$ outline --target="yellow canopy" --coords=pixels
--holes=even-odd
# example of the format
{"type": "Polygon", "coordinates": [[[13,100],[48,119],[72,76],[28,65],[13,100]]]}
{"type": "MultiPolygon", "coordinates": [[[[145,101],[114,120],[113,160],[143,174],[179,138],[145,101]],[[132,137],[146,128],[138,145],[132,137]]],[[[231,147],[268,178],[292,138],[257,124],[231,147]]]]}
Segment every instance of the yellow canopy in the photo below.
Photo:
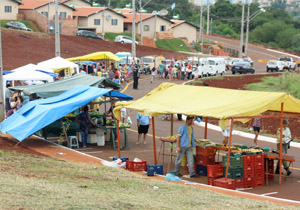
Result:
{"type": "Polygon", "coordinates": [[[82,56],[70,58],[66,59],[73,62],[76,61],[94,61],[106,59],[114,61],[121,61],[121,58],[120,58],[114,54],[110,52],[106,51],[102,52],[97,52],[89,54],[82,56]]]}
{"type": "MultiPolygon", "coordinates": [[[[197,116],[210,117],[221,119],[225,119],[229,117],[256,116],[268,110],[275,111],[281,111],[281,103],[284,102],[284,112],[300,113],[300,101],[287,93],[275,92],[264,92],[226,89],[202,86],[178,85],[170,83],[162,83],[160,86],[150,92],[145,96],[135,101],[127,102],[118,102],[114,110],[114,115],[120,120],[120,109],[123,107],[138,111],[140,114],[150,116],[158,116],[164,114],[181,114],[197,116]]],[[[235,119],[242,122],[246,122],[248,119],[235,119]]]]}

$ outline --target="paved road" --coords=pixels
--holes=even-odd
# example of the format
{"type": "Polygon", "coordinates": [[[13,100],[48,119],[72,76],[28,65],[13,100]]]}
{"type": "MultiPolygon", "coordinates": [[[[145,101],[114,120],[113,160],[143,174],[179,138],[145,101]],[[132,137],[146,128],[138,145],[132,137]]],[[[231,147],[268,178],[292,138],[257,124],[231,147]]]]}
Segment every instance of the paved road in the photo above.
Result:
{"type": "MultiPolygon", "coordinates": [[[[282,185],[278,185],[278,177],[275,177],[275,181],[270,181],[268,187],[262,187],[246,190],[244,191],[259,194],[272,193],[268,196],[290,199],[300,201],[299,190],[300,192],[300,163],[296,161],[293,166],[293,173],[291,177],[284,180],[282,185]]],[[[142,159],[147,160],[147,163],[154,163],[153,153],[152,132],[151,126],[149,133],[150,137],[148,137],[147,144],[136,145],[137,137],[137,133],[136,120],[133,121],[133,125],[128,131],[129,144],[130,150],[121,150],[121,155],[127,156],[132,160],[136,157],[142,159]]],[[[150,76],[142,75],[142,79],[139,82],[139,90],[132,90],[132,84],[130,84],[124,93],[133,96],[135,100],[140,98],[163,82],[162,80],[158,80],[153,83],[150,83],[150,76]]],[[[108,160],[112,157],[118,155],[117,151],[111,149],[111,145],[105,145],[104,147],[90,146],[86,149],[80,149],[82,152],[108,160]]],[[[170,136],[170,121],[162,121],[159,117],[155,117],[155,135],[158,137],[170,136]]],[[[208,138],[217,143],[221,143],[223,138],[221,132],[212,130],[208,130],[208,138]]],[[[232,142],[249,146],[253,145],[253,140],[238,136],[233,136],[232,142]]],[[[204,138],[204,128],[202,127],[195,126],[195,138],[204,138]]],[[[295,156],[296,160],[300,160],[300,156],[299,149],[292,148],[288,153],[295,156]]],[[[168,169],[168,157],[164,163],[164,174],[170,170],[173,170],[174,160],[168,169]]],[[[277,148],[275,144],[263,142],[259,141],[259,145],[263,147],[277,148]]],[[[185,122],[176,120],[175,118],[174,127],[175,135],[179,126],[185,122]]],[[[198,182],[207,183],[207,178],[202,176],[196,181],[198,182]]],[[[157,155],[160,147],[160,142],[157,137],[156,142],[157,155]]],[[[131,110],[130,115],[134,120],[137,112],[131,110]]],[[[183,82],[181,81],[173,81],[179,85],[183,82]]],[[[159,164],[162,164],[162,158],[159,159],[159,164]]],[[[167,144],[166,152],[170,146],[167,144]]],[[[123,139],[121,136],[121,143],[123,139]]]]}
{"type": "MultiPolygon", "coordinates": [[[[264,60],[276,60],[283,55],[283,53],[279,52],[270,51],[268,48],[256,45],[249,43],[248,48],[248,53],[249,57],[251,57],[254,62],[254,65],[257,73],[267,72],[266,71],[266,63],[260,63],[257,61],[261,59],[264,60]]],[[[205,35],[203,40],[209,41],[207,40],[222,42],[224,43],[224,46],[232,49],[239,50],[240,41],[238,40],[215,36],[209,36],[205,35]]],[[[299,57],[295,56],[292,56],[296,61],[299,60],[299,57]]]]}

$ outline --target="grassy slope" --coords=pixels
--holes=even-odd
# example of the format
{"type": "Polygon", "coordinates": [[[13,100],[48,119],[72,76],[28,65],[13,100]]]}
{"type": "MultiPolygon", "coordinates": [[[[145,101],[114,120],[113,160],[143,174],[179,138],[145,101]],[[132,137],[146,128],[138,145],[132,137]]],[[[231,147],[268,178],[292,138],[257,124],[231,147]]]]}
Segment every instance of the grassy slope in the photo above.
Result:
{"type": "Polygon", "coordinates": [[[34,157],[22,154],[4,152],[0,150],[0,184],[1,188],[0,195],[0,209],[173,209],[234,209],[270,209],[274,210],[279,209],[297,209],[294,207],[285,207],[272,203],[227,196],[207,190],[184,186],[146,178],[124,170],[96,165],[81,164],[71,163],[43,157],[34,157]],[[159,189],[154,189],[155,185],[159,189]]]}
{"type": "Polygon", "coordinates": [[[158,39],[156,42],[156,46],[159,48],[169,50],[176,51],[180,51],[191,52],[191,51],[185,44],[182,40],[176,39],[158,39]],[[183,45],[182,46],[182,47],[179,46],[183,45]]]}
{"type": "MultiPolygon", "coordinates": [[[[17,20],[17,22],[21,22],[25,24],[27,28],[31,28],[33,31],[37,31],[35,29],[31,27],[30,23],[27,22],[29,21],[21,20],[17,20]]],[[[6,27],[6,23],[11,21],[9,20],[1,20],[1,27],[7,28],[6,27]]],[[[14,19],[13,21],[15,21],[14,19]]]]}

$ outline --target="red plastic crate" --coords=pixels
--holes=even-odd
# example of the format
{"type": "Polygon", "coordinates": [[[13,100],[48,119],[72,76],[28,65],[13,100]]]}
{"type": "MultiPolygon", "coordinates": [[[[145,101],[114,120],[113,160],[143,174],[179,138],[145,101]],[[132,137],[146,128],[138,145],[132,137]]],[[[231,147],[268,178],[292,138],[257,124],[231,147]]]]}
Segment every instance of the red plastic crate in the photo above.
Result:
{"type": "Polygon", "coordinates": [[[227,180],[224,178],[218,178],[220,179],[216,179],[215,178],[214,183],[215,186],[229,189],[236,190],[236,184],[234,179],[227,178],[227,180]]]}
{"type": "MultiPolygon", "coordinates": [[[[197,164],[194,164],[194,169],[196,175],[197,173],[197,164]]],[[[187,164],[186,169],[188,174],[189,172],[189,168],[187,164]]]]}
{"type": "Polygon", "coordinates": [[[254,178],[252,177],[245,177],[244,180],[244,188],[253,188],[254,186],[254,178]]]}
{"type": "Polygon", "coordinates": [[[253,155],[254,159],[254,163],[258,163],[259,162],[264,163],[264,154],[256,154],[258,155],[253,155]]]}
{"type": "Polygon", "coordinates": [[[242,179],[235,179],[236,184],[236,188],[244,188],[244,178],[240,178],[242,179]]]}
{"type": "Polygon", "coordinates": [[[255,156],[251,155],[242,155],[243,159],[244,166],[252,166],[254,163],[254,158],[253,157],[255,156]]]}
{"type": "Polygon", "coordinates": [[[221,177],[208,177],[208,179],[207,184],[210,185],[215,186],[214,180],[215,181],[216,179],[223,178],[221,177]]]}
{"type": "Polygon", "coordinates": [[[265,166],[264,168],[264,162],[256,162],[254,166],[255,170],[256,171],[260,170],[264,170],[265,166]]]}
{"type": "Polygon", "coordinates": [[[262,179],[257,179],[259,180],[255,180],[254,183],[254,187],[263,187],[265,183],[264,179],[260,180],[262,179]]]}
{"type": "Polygon", "coordinates": [[[207,165],[207,176],[210,177],[222,177],[223,175],[223,169],[222,162],[221,164],[209,165],[207,165]]]}
{"type": "Polygon", "coordinates": [[[196,161],[198,165],[202,165],[205,166],[210,165],[214,165],[215,163],[215,156],[213,155],[208,156],[196,155],[196,161]]]}
{"type": "Polygon", "coordinates": [[[196,146],[196,155],[207,156],[214,156],[215,154],[215,147],[206,147],[196,146]]]}
{"type": "Polygon", "coordinates": [[[250,166],[244,166],[244,176],[247,175],[248,176],[249,175],[253,177],[254,175],[254,166],[252,165],[250,166]]]}
{"type": "Polygon", "coordinates": [[[130,171],[147,171],[147,161],[143,160],[140,162],[136,162],[127,160],[126,163],[126,169],[130,171]]]}

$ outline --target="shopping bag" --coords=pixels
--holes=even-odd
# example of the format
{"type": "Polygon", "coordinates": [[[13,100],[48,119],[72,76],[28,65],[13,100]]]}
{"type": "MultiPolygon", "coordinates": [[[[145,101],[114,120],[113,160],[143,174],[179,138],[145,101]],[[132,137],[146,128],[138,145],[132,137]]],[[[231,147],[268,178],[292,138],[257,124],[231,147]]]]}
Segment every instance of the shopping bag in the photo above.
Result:
{"type": "Polygon", "coordinates": [[[127,121],[127,123],[131,125],[132,124],[132,120],[131,120],[130,116],[128,116],[127,121]]]}

